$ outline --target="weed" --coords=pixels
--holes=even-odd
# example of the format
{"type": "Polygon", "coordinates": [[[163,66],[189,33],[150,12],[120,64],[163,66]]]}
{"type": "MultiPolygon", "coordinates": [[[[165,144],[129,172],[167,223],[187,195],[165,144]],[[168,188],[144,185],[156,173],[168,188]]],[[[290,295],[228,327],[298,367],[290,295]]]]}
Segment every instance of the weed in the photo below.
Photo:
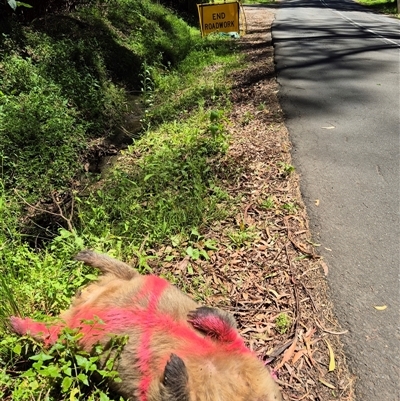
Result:
{"type": "Polygon", "coordinates": [[[263,200],[260,205],[262,208],[267,209],[271,209],[275,208],[275,202],[273,197],[272,196],[268,196],[267,199],[263,200]]]}
{"type": "Polygon", "coordinates": [[[192,248],[194,247],[190,246],[186,249],[186,254],[192,259],[195,261],[201,258],[207,260],[209,259],[209,257],[207,253],[204,249],[192,248]]]}
{"type": "Polygon", "coordinates": [[[290,164],[289,164],[285,162],[279,162],[278,164],[280,167],[281,173],[283,176],[287,176],[291,174],[291,173],[295,171],[295,167],[290,164]]]}
{"type": "Polygon", "coordinates": [[[261,103],[257,106],[257,110],[260,111],[262,111],[266,109],[266,104],[263,102],[261,103]]]}
{"type": "Polygon", "coordinates": [[[280,313],[275,320],[275,327],[279,334],[285,334],[289,329],[291,325],[291,319],[287,313],[280,313]]]}
{"type": "Polygon", "coordinates": [[[9,393],[14,400],[34,399],[39,400],[70,400],[72,395],[79,395],[79,399],[93,400],[97,399],[106,400],[111,400],[108,395],[107,380],[119,381],[118,373],[114,369],[114,364],[127,341],[127,337],[123,336],[113,338],[107,351],[98,345],[94,347],[93,352],[89,353],[80,350],[78,343],[82,336],[76,330],[64,329],[55,344],[48,350],[33,340],[25,337],[19,338],[8,336],[2,340],[1,346],[10,353],[11,358],[28,361],[27,368],[18,380],[8,381],[9,377],[6,373],[0,373],[0,394],[9,393]]]}
{"type": "Polygon", "coordinates": [[[20,310],[11,290],[3,275],[0,275],[0,299],[2,299],[3,306],[0,309],[0,326],[5,330],[10,329],[9,322],[9,316],[20,316],[21,314],[20,310]]]}
{"type": "Polygon", "coordinates": [[[149,115],[153,123],[170,120],[172,116],[184,116],[191,113],[193,109],[199,108],[203,108],[205,104],[213,103],[225,105],[229,100],[229,88],[226,78],[229,71],[240,67],[240,58],[233,52],[227,52],[227,43],[213,39],[208,38],[202,40],[198,33],[192,35],[194,45],[194,49],[188,56],[179,66],[177,70],[171,71],[166,74],[161,71],[155,76],[156,90],[154,96],[154,106],[149,115]],[[205,67],[214,65],[223,63],[224,67],[212,73],[212,79],[210,79],[210,74],[205,67]],[[185,79],[181,80],[183,74],[185,79]],[[168,98],[168,102],[164,101],[168,98]]]}
{"type": "Polygon", "coordinates": [[[290,213],[296,213],[298,209],[298,207],[295,203],[289,202],[282,204],[282,209],[290,213]]]}
{"type": "Polygon", "coordinates": [[[239,227],[239,229],[234,231],[230,230],[227,234],[231,241],[234,246],[238,248],[242,247],[251,242],[257,237],[257,235],[252,227],[239,227]]]}
{"type": "MultiPolygon", "coordinates": [[[[152,71],[152,67],[147,65],[147,63],[143,63],[143,69],[140,75],[141,81],[141,88],[143,100],[145,104],[145,116],[149,112],[149,108],[153,107],[154,97],[154,84],[152,71]]],[[[142,123],[146,123],[145,119],[142,123]]]]}
{"type": "Polygon", "coordinates": [[[243,114],[243,115],[241,119],[241,124],[244,126],[248,125],[254,118],[254,116],[251,112],[247,111],[243,114]]]}
{"type": "Polygon", "coordinates": [[[194,277],[193,277],[191,281],[191,288],[193,293],[194,299],[197,302],[203,302],[203,303],[213,294],[213,290],[212,289],[202,278],[203,277],[198,275],[194,277]]]}
{"type": "Polygon", "coordinates": [[[68,100],[62,96],[61,89],[56,85],[48,82],[40,76],[40,71],[29,60],[25,60],[17,56],[6,57],[0,69],[5,73],[0,74],[0,81],[3,91],[0,101],[0,154],[2,158],[2,170],[5,189],[17,187],[31,202],[57,189],[66,188],[72,177],[79,169],[79,156],[84,148],[83,140],[87,126],[79,121],[77,110],[72,107],[68,107],[68,100]]]}
{"type": "Polygon", "coordinates": [[[178,285],[179,280],[172,272],[168,271],[165,271],[161,273],[160,276],[168,281],[173,284],[178,285]]]}
{"type": "Polygon", "coordinates": [[[195,261],[199,259],[209,260],[209,256],[207,251],[217,250],[217,241],[210,239],[206,239],[198,232],[197,228],[192,228],[189,243],[190,244],[186,249],[186,253],[191,259],[195,261]]]}

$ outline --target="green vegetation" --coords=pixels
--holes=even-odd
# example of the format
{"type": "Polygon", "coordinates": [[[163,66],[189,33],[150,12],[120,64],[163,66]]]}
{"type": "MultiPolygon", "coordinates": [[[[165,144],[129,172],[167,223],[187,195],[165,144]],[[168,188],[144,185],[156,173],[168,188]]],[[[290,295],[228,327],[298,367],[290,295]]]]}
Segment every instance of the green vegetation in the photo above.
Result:
{"type": "Polygon", "coordinates": [[[277,1],[275,0],[243,0],[242,3],[245,4],[251,5],[254,4],[276,4],[277,1]]]}
{"type": "Polygon", "coordinates": [[[278,164],[280,168],[281,172],[281,173],[283,176],[287,176],[291,174],[291,173],[295,171],[295,167],[285,162],[279,162],[278,164]]]}
{"type": "MultiPolygon", "coordinates": [[[[17,363],[21,361],[21,355],[33,354],[29,358],[29,365],[22,375],[15,377],[6,373],[0,375],[0,387],[9,387],[10,381],[13,382],[12,400],[39,399],[69,399],[102,400],[106,401],[111,399],[107,394],[107,380],[111,379],[115,381],[120,380],[117,371],[113,370],[116,359],[127,341],[126,337],[114,337],[109,349],[105,350],[100,346],[96,346],[90,354],[79,349],[78,342],[81,335],[74,330],[64,329],[56,343],[48,349],[42,347],[29,337],[19,340],[8,336],[1,344],[3,348],[7,347],[10,351],[9,357],[17,363]],[[47,394],[40,395],[39,391],[43,391],[46,388],[47,394]]],[[[3,396],[8,394],[3,392],[3,396]]]]}
{"type": "Polygon", "coordinates": [[[283,209],[289,213],[291,214],[295,214],[297,212],[298,206],[297,207],[296,203],[291,202],[287,202],[282,205],[282,209],[283,209]]]}
{"type": "Polygon", "coordinates": [[[289,329],[291,325],[291,319],[287,313],[280,313],[275,320],[275,327],[279,334],[285,334],[289,329]]]}
{"type": "Polygon", "coordinates": [[[386,14],[395,15],[399,16],[399,12],[397,9],[397,0],[357,0],[358,3],[374,11],[386,14]]]}
{"type": "Polygon", "coordinates": [[[85,237],[108,238],[121,237],[120,241],[128,247],[132,246],[132,233],[138,239],[146,239],[148,244],[167,240],[177,233],[206,224],[215,219],[224,217],[225,210],[218,205],[222,202],[220,191],[214,191],[215,184],[209,160],[227,147],[224,132],[218,131],[214,134],[209,127],[210,121],[207,113],[199,108],[192,116],[180,122],[167,122],[148,132],[124,153],[124,162],[115,168],[102,183],[102,188],[85,196],[77,196],[80,233],[85,237]]]}
{"type": "Polygon", "coordinates": [[[128,94],[148,89],[143,80],[162,75],[161,69],[176,67],[197,46],[204,51],[204,47],[195,31],[182,20],[162,7],[149,1],[119,1],[118,7],[106,6],[100,11],[96,6],[85,8],[75,14],[63,16],[46,16],[46,24],[39,20],[28,27],[7,27],[0,42],[1,61],[0,68],[0,155],[3,177],[6,188],[15,187],[33,202],[54,190],[69,187],[71,180],[79,172],[80,160],[90,138],[108,137],[114,133],[121,124],[125,113],[130,107],[128,94]]]}
{"type": "Polygon", "coordinates": [[[235,230],[236,231],[230,230],[227,234],[232,243],[233,247],[239,248],[243,247],[255,240],[257,236],[255,232],[254,227],[245,227],[244,225],[235,230]]]}
{"type": "MultiPolygon", "coordinates": [[[[105,366],[99,365],[99,350],[89,356],[77,351],[78,334],[65,330],[60,341],[47,350],[30,338],[19,338],[10,332],[8,316],[16,315],[45,320],[66,308],[77,289],[95,278],[93,272],[73,260],[74,254],[87,246],[125,260],[134,260],[139,271],[150,271],[150,260],[155,257],[147,250],[170,246],[175,250],[172,258],[208,259],[207,252],[217,246],[214,240],[202,238],[202,230],[213,222],[226,217],[229,212],[230,197],[219,185],[215,167],[227,148],[226,115],[229,109],[227,74],[243,62],[235,52],[235,41],[212,36],[202,39],[200,33],[176,14],[149,0],[119,0],[114,2],[100,2],[79,7],[71,14],[49,14],[23,25],[14,18],[1,20],[0,51],[0,376],[0,398],[18,400],[119,400],[109,392],[101,379],[116,376],[111,362],[105,366]],[[122,132],[131,138],[130,144],[113,160],[113,167],[93,173],[90,165],[97,162],[96,155],[121,144],[114,140],[122,132]],[[136,112],[140,100],[141,133],[130,132],[126,120],[136,112]],[[90,378],[93,374],[101,378],[96,385],[90,378]]],[[[206,283],[194,280],[193,287],[205,292],[206,283]]],[[[117,339],[114,350],[118,351],[123,344],[123,339],[117,339]]],[[[245,242],[249,232],[240,236],[235,242],[245,242]]]]}
{"type": "Polygon", "coordinates": [[[271,209],[275,208],[275,201],[273,197],[272,196],[268,196],[267,199],[263,200],[260,205],[262,208],[267,209],[271,209]]]}

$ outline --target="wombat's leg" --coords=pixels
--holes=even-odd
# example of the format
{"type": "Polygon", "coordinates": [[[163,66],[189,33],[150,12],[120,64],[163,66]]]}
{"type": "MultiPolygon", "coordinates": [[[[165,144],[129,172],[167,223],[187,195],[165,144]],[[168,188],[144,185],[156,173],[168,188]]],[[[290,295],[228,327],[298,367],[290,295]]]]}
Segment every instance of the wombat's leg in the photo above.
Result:
{"type": "Polygon", "coordinates": [[[48,345],[53,344],[57,339],[61,330],[64,328],[64,324],[58,324],[48,325],[44,323],[37,322],[29,318],[22,318],[13,316],[9,318],[12,329],[18,334],[23,335],[29,335],[37,340],[42,342],[48,345]]]}
{"type": "Polygon", "coordinates": [[[224,342],[231,342],[237,340],[236,322],[232,315],[216,308],[207,307],[203,306],[193,311],[188,314],[188,322],[192,324],[194,328],[205,333],[211,337],[224,342]]]}
{"type": "Polygon", "coordinates": [[[125,263],[112,258],[104,254],[100,254],[90,250],[84,250],[77,254],[75,258],[76,260],[84,262],[85,264],[99,269],[102,273],[107,274],[111,274],[117,277],[122,279],[129,280],[140,274],[134,269],[125,263]]]}

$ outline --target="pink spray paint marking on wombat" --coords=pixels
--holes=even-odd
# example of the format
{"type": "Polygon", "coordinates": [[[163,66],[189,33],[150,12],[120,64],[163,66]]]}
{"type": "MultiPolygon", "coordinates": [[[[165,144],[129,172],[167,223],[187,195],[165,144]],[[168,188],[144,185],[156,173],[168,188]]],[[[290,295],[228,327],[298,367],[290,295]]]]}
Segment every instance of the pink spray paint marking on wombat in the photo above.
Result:
{"type": "Polygon", "coordinates": [[[165,280],[156,276],[142,276],[122,262],[90,251],[82,251],[76,258],[104,272],[98,281],[89,285],[73,302],[70,308],[60,316],[60,322],[50,326],[28,319],[11,317],[11,323],[15,331],[21,334],[29,334],[49,345],[56,341],[63,327],[77,328],[82,335],[80,346],[89,352],[96,343],[106,346],[113,335],[128,335],[129,339],[121,353],[117,366],[122,383],[110,383],[111,388],[132,401],[281,401],[280,391],[268,371],[252,352],[247,349],[236,328],[236,323],[230,314],[215,308],[200,306],[165,280]]]}

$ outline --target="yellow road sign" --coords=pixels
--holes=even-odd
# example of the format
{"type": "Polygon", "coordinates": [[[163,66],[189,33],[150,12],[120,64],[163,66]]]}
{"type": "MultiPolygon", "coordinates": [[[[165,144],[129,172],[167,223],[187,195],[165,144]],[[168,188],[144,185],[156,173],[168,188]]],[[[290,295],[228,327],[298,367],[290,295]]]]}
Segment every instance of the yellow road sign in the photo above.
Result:
{"type": "Polygon", "coordinates": [[[201,30],[203,36],[215,32],[239,32],[239,2],[229,2],[231,3],[215,4],[198,4],[198,8],[201,30]]]}

